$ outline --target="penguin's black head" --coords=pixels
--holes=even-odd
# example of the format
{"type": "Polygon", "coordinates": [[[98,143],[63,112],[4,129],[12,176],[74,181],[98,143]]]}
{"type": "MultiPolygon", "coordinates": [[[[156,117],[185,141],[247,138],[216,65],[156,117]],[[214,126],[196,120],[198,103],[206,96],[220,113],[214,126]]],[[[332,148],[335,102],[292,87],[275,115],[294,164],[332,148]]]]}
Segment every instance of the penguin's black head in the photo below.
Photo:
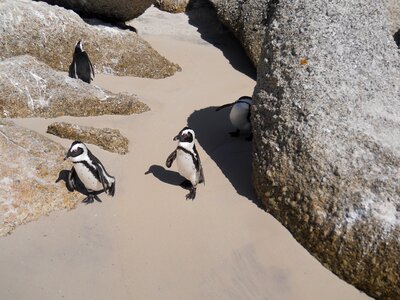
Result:
{"type": "Polygon", "coordinates": [[[73,157],[77,157],[87,151],[86,145],[83,143],[79,141],[74,141],[71,145],[64,159],[65,160],[70,157],[75,158],[73,157]]]}
{"type": "Polygon", "coordinates": [[[173,138],[173,140],[177,140],[180,142],[184,142],[191,143],[193,142],[195,137],[195,133],[194,133],[193,129],[192,129],[188,127],[184,127],[178,134],[178,135],[173,138]]]}
{"type": "Polygon", "coordinates": [[[83,48],[83,42],[80,40],[76,43],[75,48],[75,53],[79,53],[84,51],[83,48]]]}

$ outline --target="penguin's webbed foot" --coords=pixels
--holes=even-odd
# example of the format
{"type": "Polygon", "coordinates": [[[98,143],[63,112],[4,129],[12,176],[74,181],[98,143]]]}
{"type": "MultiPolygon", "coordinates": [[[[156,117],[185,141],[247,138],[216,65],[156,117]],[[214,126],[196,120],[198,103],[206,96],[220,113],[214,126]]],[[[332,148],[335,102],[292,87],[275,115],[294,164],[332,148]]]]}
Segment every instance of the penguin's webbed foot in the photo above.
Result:
{"type": "Polygon", "coordinates": [[[192,186],[192,184],[189,180],[185,179],[181,184],[180,182],[180,186],[185,189],[190,189],[192,186]]]}
{"type": "Polygon", "coordinates": [[[186,195],[186,199],[189,200],[194,200],[196,195],[196,188],[192,186],[190,189],[190,190],[189,194],[186,195]]]}
{"type": "Polygon", "coordinates": [[[230,136],[234,137],[238,137],[240,133],[240,131],[238,128],[237,130],[233,132],[229,132],[230,136]]]}
{"type": "Polygon", "coordinates": [[[88,194],[88,195],[83,201],[82,199],[82,203],[89,204],[94,202],[94,200],[99,201],[97,202],[102,202],[102,200],[95,194],[88,194]]]}
{"type": "Polygon", "coordinates": [[[94,198],[92,194],[89,194],[86,198],[82,200],[82,203],[89,204],[94,202],[94,198]]]}

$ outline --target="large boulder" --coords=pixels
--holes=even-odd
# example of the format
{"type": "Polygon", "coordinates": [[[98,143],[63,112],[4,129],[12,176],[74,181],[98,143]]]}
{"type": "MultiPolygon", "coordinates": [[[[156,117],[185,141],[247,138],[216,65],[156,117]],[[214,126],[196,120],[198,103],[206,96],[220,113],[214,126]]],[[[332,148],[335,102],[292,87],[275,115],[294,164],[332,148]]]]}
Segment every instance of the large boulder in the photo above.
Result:
{"type": "Polygon", "coordinates": [[[0,120],[0,237],[8,234],[18,225],[34,220],[55,210],[74,208],[84,196],[77,193],[69,193],[63,182],[56,182],[62,170],[68,170],[72,167],[68,162],[64,162],[65,149],[60,145],[34,132],[15,125],[11,122],[0,120]]]}
{"type": "Polygon", "coordinates": [[[393,31],[390,27],[390,1],[360,0],[343,1],[309,0],[294,1],[275,1],[268,7],[269,15],[265,48],[259,68],[257,85],[253,96],[254,102],[252,120],[254,128],[253,179],[256,191],[268,210],[291,231],[295,238],[325,265],[341,277],[377,299],[400,299],[400,116],[400,55],[392,36],[393,31]]]}
{"type": "Polygon", "coordinates": [[[71,78],[64,74],[58,73],[43,63],[30,56],[26,55],[0,61],[0,117],[55,117],[68,115],[71,116],[91,116],[109,114],[129,115],[136,113],[141,113],[149,110],[147,105],[139,101],[136,96],[124,94],[115,94],[102,89],[94,85],[88,84],[78,79],[71,78]]]}
{"type": "Polygon", "coordinates": [[[41,0],[50,4],[64,7],[68,9],[71,9],[80,14],[87,17],[95,17],[97,18],[115,22],[123,22],[137,17],[142,14],[145,10],[153,4],[154,0],[112,0],[114,1],[106,0],[41,0]]]}
{"type": "Polygon", "coordinates": [[[127,75],[140,77],[161,78],[173,75],[180,67],[164,58],[134,32],[118,29],[104,25],[90,25],[82,20],[77,14],[70,10],[47,4],[43,2],[35,2],[27,0],[0,0],[0,58],[6,58],[25,54],[29,54],[46,63],[57,70],[67,71],[71,61],[76,42],[81,39],[84,43],[84,48],[88,53],[97,73],[107,73],[117,75],[127,75]]]}
{"type": "Polygon", "coordinates": [[[274,2],[270,0],[251,0],[247,1],[235,0],[210,0],[217,12],[218,17],[223,24],[230,29],[242,45],[255,67],[257,67],[260,59],[264,38],[265,36],[267,13],[267,9],[269,2],[274,2]]]}

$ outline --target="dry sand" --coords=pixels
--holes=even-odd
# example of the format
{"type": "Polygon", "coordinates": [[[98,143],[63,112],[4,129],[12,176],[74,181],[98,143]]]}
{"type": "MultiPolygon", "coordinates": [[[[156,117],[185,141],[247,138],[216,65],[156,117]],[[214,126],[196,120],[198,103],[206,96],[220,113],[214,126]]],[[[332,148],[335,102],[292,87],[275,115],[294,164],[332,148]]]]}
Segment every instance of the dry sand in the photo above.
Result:
{"type": "MultiPolygon", "coordinates": [[[[231,139],[227,133],[231,129],[225,113],[214,113],[214,107],[233,100],[242,95],[251,95],[256,81],[247,75],[253,71],[240,49],[221,52],[229,43],[214,46],[204,40],[183,14],[173,16],[151,9],[135,25],[152,46],[168,58],[182,66],[183,71],[170,78],[159,80],[114,77],[98,75],[93,83],[113,91],[135,93],[151,107],[152,111],[139,115],[78,118],[36,119],[21,119],[16,122],[44,134],[48,124],[56,121],[64,121],[93,126],[118,128],[130,141],[130,154],[123,156],[110,153],[90,144],[92,151],[103,161],[109,172],[117,177],[117,189],[115,198],[102,195],[103,203],[83,204],[71,212],[56,212],[35,222],[20,227],[10,236],[0,239],[1,263],[0,299],[273,299],[313,300],[311,299],[370,299],[328,271],[293,239],[289,232],[272,217],[254,204],[255,197],[250,184],[250,172],[251,144],[241,139],[231,139]],[[171,138],[187,123],[197,131],[198,150],[202,159],[207,185],[200,185],[195,201],[185,201],[187,191],[176,185],[181,181],[174,164],[171,170],[164,170],[165,159],[176,145],[171,138]],[[173,30],[167,31],[162,36],[148,29],[152,21],[162,27],[176,24],[173,30]]],[[[50,138],[68,147],[71,142],[46,134],[50,138]]]]}

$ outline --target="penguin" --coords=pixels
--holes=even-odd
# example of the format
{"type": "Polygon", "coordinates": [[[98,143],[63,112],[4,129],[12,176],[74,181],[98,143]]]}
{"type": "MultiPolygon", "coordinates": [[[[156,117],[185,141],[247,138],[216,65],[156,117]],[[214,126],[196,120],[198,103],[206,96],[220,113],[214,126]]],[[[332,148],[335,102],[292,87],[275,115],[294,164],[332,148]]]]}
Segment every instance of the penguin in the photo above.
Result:
{"type": "Polygon", "coordinates": [[[81,182],[87,191],[87,197],[82,202],[87,204],[91,203],[95,200],[101,203],[101,201],[97,195],[103,192],[114,197],[115,191],[115,187],[116,181],[114,177],[108,174],[103,165],[91,152],[84,143],[75,140],[71,145],[64,159],[65,160],[69,158],[74,164],[68,176],[67,185],[69,191],[76,190],[79,183],[81,182]]]}
{"type": "Polygon", "coordinates": [[[195,134],[194,130],[188,127],[184,127],[173,139],[178,141],[178,145],[176,149],[167,157],[166,165],[169,169],[176,158],[177,163],[178,173],[186,179],[181,183],[181,186],[190,190],[189,194],[186,195],[186,199],[194,200],[196,193],[197,184],[201,183],[205,184],[205,180],[201,163],[200,158],[195,146],[195,134]]]}
{"type": "Polygon", "coordinates": [[[69,67],[69,76],[72,78],[78,78],[85,82],[90,84],[94,77],[94,70],[91,62],[88,55],[83,48],[83,44],[80,39],[76,44],[71,65],[69,67]]]}
{"type": "Polygon", "coordinates": [[[216,112],[220,110],[227,107],[232,107],[229,116],[231,122],[233,126],[237,128],[237,130],[228,134],[234,137],[238,137],[241,131],[250,132],[250,135],[245,140],[252,140],[252,135],[251,130],[252,128],[250,120],[251,112],[252,98],[248,96],[242,96],[236,102],[226,104],[216,108],[216,112]]]}

